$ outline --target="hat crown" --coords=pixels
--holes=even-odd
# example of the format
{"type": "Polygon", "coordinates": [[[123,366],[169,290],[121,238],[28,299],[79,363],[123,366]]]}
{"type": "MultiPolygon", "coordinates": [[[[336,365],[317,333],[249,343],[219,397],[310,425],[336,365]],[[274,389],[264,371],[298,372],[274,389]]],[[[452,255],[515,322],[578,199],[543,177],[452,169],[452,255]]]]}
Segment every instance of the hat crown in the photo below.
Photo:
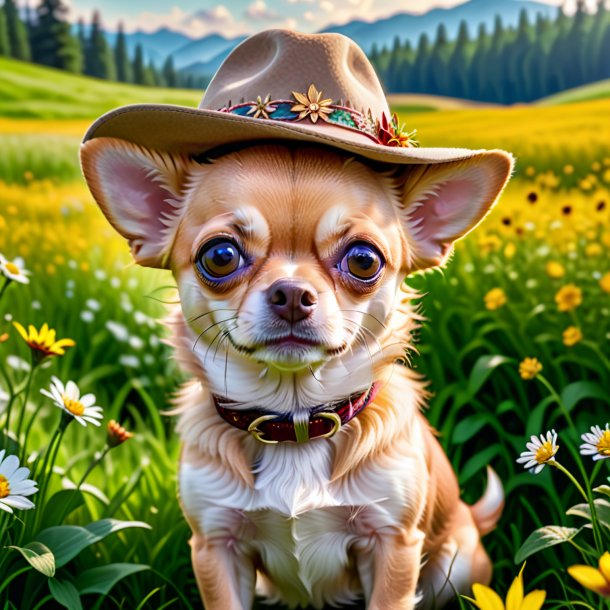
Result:
{"type": "Polygon", "coordinates": [[[379,80],[365,53],[351,39],[339,34],[307,34],[281,29],[274,29],[255,34],[238,45],[225,60],[209,84],[199,108],[217,110],[243,101],[248,102],[270,95],[270,100],[282,100],[291,99],[293,90],[304,94],[313,83],[324,98],[330,98],[336,103],[341,103],[365,114],[370,110],[374,118],[389,114],[389,108],[379,80]]]}

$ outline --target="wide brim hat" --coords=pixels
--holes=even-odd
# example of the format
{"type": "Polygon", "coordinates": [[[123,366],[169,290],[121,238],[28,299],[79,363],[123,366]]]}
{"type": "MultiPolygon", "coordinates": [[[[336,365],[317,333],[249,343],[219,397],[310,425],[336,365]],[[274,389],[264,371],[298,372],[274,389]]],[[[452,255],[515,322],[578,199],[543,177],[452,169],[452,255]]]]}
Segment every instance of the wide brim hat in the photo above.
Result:
{"type": "Polygon", "coordinates": [[[326,145],[379,162],[394,164],[433,164],[468,159],[485,151],[460,148],[428,148],[416,146],[412,125],[403,128],[391,113],[379,79],[365,54],[351,39],[339,34],[307,34],[286,30],[276,29],[261,32],[246,39],[231,52],[213,77],[198,108],[157,104],[127,105],[106,113],[93,123],[85,135],[84,142],[101,137],[119,138],[150,149],[203,157],[208,152],[270,141],[286,141],[326,145]]]}

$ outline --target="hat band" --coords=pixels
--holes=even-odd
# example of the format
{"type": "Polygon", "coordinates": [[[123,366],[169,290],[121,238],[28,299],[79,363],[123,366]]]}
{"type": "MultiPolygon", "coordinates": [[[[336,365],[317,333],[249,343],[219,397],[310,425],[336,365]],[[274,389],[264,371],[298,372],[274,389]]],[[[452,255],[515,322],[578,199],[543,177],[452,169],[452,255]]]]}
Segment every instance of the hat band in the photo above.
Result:
{"type": "Polygon", "coordinates": [[[380,119],[373,119],[370,110],[365,114],[352,108],[333,102],[330,98],[322,99],[322,94],[312,83],[307,94],[292,92],[294,99],[270,100],[270,94],[263,98],[259,95],[256,101],[251,101],[223,107],[218,111],[256,119],[273,120],[283,122],[296,122],[327,123],[366,135],[377,144],[393,147],[414,147],[419,144],[414,140],[415,130],[407,132],[399,125],[396,113],[389,119],[384,112],[380,119]]]}

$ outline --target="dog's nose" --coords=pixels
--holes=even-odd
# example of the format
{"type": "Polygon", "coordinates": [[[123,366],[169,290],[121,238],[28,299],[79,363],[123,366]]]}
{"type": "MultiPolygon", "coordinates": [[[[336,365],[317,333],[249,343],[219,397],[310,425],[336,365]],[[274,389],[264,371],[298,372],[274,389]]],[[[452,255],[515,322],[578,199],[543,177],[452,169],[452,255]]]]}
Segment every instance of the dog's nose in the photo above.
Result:
{"type": "Polygon", "coordinates": [[[304,319],[312,315],[316,307],[318,300],[318,296],[316,290],[308,282],[297,280],[289,280],[284,279],[275,281],[267,290],[267,298],[272,310],[281,318],[290,322],[296,322],[304,319]]]}

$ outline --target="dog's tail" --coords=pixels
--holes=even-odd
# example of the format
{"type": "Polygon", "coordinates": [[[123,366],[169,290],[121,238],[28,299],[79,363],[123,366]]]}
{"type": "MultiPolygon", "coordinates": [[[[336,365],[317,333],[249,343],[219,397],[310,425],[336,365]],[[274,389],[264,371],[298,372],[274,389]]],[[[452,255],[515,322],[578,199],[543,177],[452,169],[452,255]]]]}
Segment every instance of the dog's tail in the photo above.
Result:
{"type": "Polygon", "coordinates": [[[485,535],[494,529],[502,513],[504,506],[504,492],[502,484],[498,476],[492,468],[487,466],[487,485],[483,495],[475,504],[470,507],[471,512],[476,525],[481,535],[485,535]]]}

